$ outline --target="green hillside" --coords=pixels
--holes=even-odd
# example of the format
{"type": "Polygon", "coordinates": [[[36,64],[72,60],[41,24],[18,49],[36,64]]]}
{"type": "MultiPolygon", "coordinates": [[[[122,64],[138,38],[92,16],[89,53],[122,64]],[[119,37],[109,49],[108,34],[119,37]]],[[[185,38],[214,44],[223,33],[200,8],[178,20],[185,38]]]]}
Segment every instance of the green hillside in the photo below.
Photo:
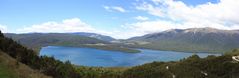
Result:
{"type": "Polygon", "coordinates": [[[17,78],[17,77],[14,72],[10,70],[7,66],[2,63],[0,63],[0,78],[17,78]]]}
{"type": "Polygon", "coordinates": [[[22,62],[19,62],[5,53],[1,51],[0,52],[0,78],[52,78],[43,74],[38,71],[32,69],[26,65],[21,63],[22,62]]]}

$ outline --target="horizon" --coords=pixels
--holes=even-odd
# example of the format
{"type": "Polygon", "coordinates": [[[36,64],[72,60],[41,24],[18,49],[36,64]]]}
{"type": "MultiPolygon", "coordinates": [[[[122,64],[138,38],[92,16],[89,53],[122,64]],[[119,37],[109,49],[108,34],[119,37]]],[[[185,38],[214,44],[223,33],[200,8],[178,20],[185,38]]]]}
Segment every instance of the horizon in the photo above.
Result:
{"type": "MultiPolygon", "coordinates": [[[[13,33],[9,32],[11,33],[4,33],[7,34],[57,34],[72,33],[88,33],[97,34],[105,36],[108,36],[118,40],[120,40],[120,39],[112,37],[112,36],[102,34],[98,33],[86,32],[32,32],[18,33],[13,33]]],[[[178,30],[183,30],[194,29],[206,29],[204,28],[211,29],[221,30],[225,31],[227,29],[220,29],[209,27],[204,27],[200,28],[194,28],[180,29],[178,30]]],[[[150,34],[159,33],[168,31],[172,30],[176,30],[178,29],[170,29],[166,30],[157,32],[147,33],[150,34]]],[[[126,40],[131,38],[143,36],[148,34],[143,34],[145,35],[134,36],[127,38],[123,38],[123,40],[127,39],[126,40]]],[[[230,30],[233,31],[239,31],[238,29],[232,29],[234,30],[230,30]]]]}
{"type": "Polygon", "coordinates": [[[89,0],[84,0],[79,1],[75,0],[64,1],[60,0],[50,0],[32,1],[28,0],[22,1],[6,0],[2,0],[0,3],[1,12],[0,17],[0,30],[5,33],[30,33],[34,32],[39,33],[59,33],[76,32],[80,32],[95,33],[110,36],[117,39],[125,39],[137,36],[141,36],[146,34],[165,31],[171,29],[203,28],[207,27],[226,30],[238,30],[239,28],[239,10],[239,0],[201,0],[197,1],[183,0],[152,0],[148,1],[140,0],[131,0],[123,1],[119,0],[103,1],[95,0],[87,1],[89,0]]]}

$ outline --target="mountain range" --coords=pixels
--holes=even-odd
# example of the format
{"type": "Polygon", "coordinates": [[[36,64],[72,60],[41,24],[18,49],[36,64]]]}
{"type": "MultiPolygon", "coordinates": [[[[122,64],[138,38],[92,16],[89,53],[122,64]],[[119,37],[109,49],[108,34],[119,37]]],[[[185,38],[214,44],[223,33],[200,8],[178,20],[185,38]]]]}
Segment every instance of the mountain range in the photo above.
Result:
{"type": "Polygon", "coordinates": [[[4,35],[9,38],[11,38],[15,41],[16,41],[21,44],[27,47],[35,50],[39,52],[42,47],[51,46],[62,46],[79,47],[87,47],[99,49],[105,50],[118,51],[131,53],[140,52],[139,50],[129,48],[118,45],[117,45],[110,43],[111,40],[115,40],[114,39],[108,36],[98,35],[100,34],[88,33],[84,33],[80,32],[82,33],[27,33],[23,34],[5,33],[4,35]]]}
{"type": "Polygon", "coordinates": [[[230,51],[231,49],[238,48],[239,46],[239,31],[237,30],[221,30],[213,28],[207,28],[200,28],[180,29],[173,29],[161,32],[154,33],[150,34],[147,34],[143,36],[135,37],[129,39],[123,42],[126,44],[135,47],[152,49],[163,50],[171,50],[180,51],[199,52],[221,52],[230,51]]]}
{"type": "Polygon", "coordinates": [[[33,49],[40,49],[41,47],[57,45],[66,46],[82,46],[82,44],[94,44],[101,43],[106,44],[109,42],[104,41],[89,37],[76,35],[74,34],[58,33],[31,33],[21,34],[5,33],[4,35],[9,38],[11,38],[16,41],[22,44],[23,45],[33,49]]]}
{"type": "Polygon", "coordinates": [[[13,39],[28,47],[33,48],[38,47],[36,48],[53,45],[62,46],[71,46],[82,47],[83,44],[85,48],[86,47],[94,47],[108,49],[113,49],[118,51],[123,49],[125,50],[129,50],[129,48],[142,48],[160,50],[171,50],[175,51],[194,52],[226,52],[239,47],[239,30],[223,30],[212,28],[207,28],[201,28],[179,29],[174,29],[148,34],[123,40],[118,40],[111,37],[94,33],[79,32],[69,33],[31,33],[21,34],[5,33],[5,36],[13,39]],[[85,46],[84,44],[107,44],[107,47],[106,45],[102,46],[97,45],[89,45],[85,46]],[[120,47],[125,47],[120,49],[119,50],[120,47]]]}

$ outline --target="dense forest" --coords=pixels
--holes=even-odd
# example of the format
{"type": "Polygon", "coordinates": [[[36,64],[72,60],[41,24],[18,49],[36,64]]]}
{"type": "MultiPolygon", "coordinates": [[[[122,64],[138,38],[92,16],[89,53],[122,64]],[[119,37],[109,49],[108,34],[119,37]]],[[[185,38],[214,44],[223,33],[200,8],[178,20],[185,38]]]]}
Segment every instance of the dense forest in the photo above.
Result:
{"type": "Polygon", "coordinates": [[[238,78],[239,76],[239,63],[236,61],[232,61],[232,56],[239,55],[239,49],[236,49],[221,56],[215,57],[217,56],[209,56],[206,58],[201,58],[196,55],[194,55],[188,58],[186,58],[176,62],[155,62],[142,65],[133,67],[123,68],[112,68],[94,67],[76,66],[70,63],[70,61],[62,62],[58,60],[54,59],[54,57],[40,56],[37,55],[34,51],[23,46],[13,40],[9,38],[4,37],[4,36],[0,31],[0,50],[1,50],[17,60],[22,63],[27,65],[33,69],[37,70],[42,73],[46,75],[51,76],[54,78],[238,78]]]}

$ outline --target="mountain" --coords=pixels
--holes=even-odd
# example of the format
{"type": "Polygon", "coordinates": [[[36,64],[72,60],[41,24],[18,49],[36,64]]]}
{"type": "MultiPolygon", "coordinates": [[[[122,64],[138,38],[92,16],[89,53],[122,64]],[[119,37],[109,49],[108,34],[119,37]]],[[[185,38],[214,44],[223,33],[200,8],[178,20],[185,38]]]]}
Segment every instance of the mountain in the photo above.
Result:
{"type": "Polygon", "coordinates": [[[239,31],[237,30],[222,30],[211,28],[192,28],[188,29],[174,29],[156,33],[149,34],[142,36],[131,38],[127,40],[126,41],[127,44],[130,44],[130,46],[138,47],[143,48],[155,49],[162,50],[172,50],[181,51],[200,52],[223,52],[228,51],[235,48],[239,48],[239,31]]]}
{"type": "Polygon", "coordinates": [[[84,44],[96,44],[101,43],[106,44],[109,42],[104,41],[89,37],[76,35],[74,34],[58,33],[35,33],[19,34],[7,33],[3,35],[7,36],[5,37],[11,38],[16,41],[20,43],[25,46],[30,47],[28,48],[38,49],[42,47],[49,46],[59,45],[60,46],[82,46],[84,44]]]}
{"type": "MultiPolygon", "coordinates": [[[[108,41],[105,41],[97,39],[92,37],[82,36],[84,34],[79,35],[78,33],[71,34],[73,33],[31,33],[21,34],[5,33],[4,35],[9,38],[11,38],[15,41],[16,41],[27,47],[35,50],[37,51],[41,50],[39,49],[46,46],[63,46],[80,47],[87,47],[99,49],[105,50],[118,51],[132,53],[136,53],[141,51],[134,49],[133,49],[118,45],[112,44],[108,41]]],[[[87,34],[89,33],[84,33],[87,34]]],[[[88,36],[90,36],[89,34],[88,36]]]]}
{"type": "Polygon", "coordinates": [[[76,32],[71,34],[74,34],[82,36],[90,37],[94,38],[105,41],[109,41],[107,42],[111,41],[115,40],[115,39],[109,36],[102,35],[94,33],[78,32],[76,32]]]}

